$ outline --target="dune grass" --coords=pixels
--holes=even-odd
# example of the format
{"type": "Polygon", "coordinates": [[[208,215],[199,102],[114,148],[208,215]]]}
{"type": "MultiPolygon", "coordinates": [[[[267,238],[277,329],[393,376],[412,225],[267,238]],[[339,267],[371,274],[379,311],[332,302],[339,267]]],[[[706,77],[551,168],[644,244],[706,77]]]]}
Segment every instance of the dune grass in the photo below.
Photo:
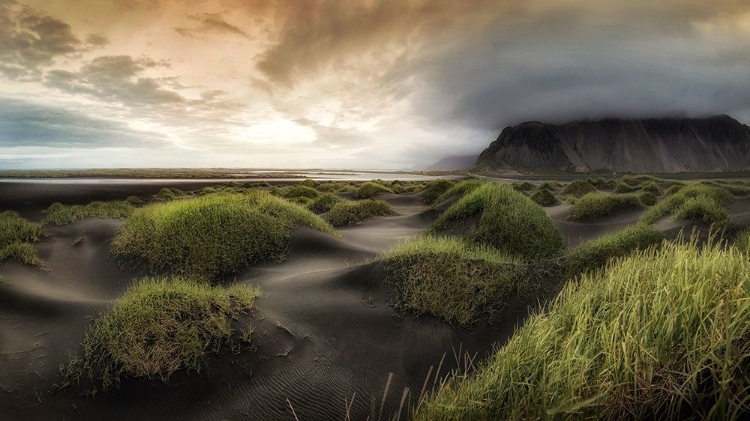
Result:
{"type": "Polygon", "coordinates": [[[651,192],[647,191],[642,191],[638,196],[642,203],[647,206],[652,206],[659,202],[657,201],[659,200],[656,195],[651,192]]]}
{"type": "Polygon", "coordinates": [[[136,210],[123,224],[112,243],[112,253],[125,262],[137,265],[144,265],[153,273],[164,273],[187,276],[202,280],[212,280],[222,276],[234,274],[259,261],[278,261],[284,258],[291,229],[296,226],[306,226],[328,233],[334,233],[333,227],[308,210],[282,199],[261,191],[254,191],[247,194],[228,194],[222,193],[163,203],[152,204],[136,210]]]}
{"type": "Polygon", "coordinates": [[[433,205],[438,203],[437,201],[440,196],[447,191],[453,186],[453,183],[447,180],[441,179],[429,182],[423,191],[422,202],[428,205],[433,205]]]}
{"type": "Polygon", "coordinates": [[[308,209],[317,214],[321,214],[329,211],[337,204],[345,200],[344,199],[336,195],[329,193],[325,193],[320,195],[314,199],[312,199],[310,203],[306,205],[308,209]]]}
{"type": "Polygon", "coordinates": [[[177,197],[185,195],[185,192],[179,189],[175,188],[163,188],[157,193],[156,197],[160,199],[167,200],[171,200],[177,197]]]}
{"type": "Polygon", "coordinates": [[[382,184],[370,181],[371,182],[366,182],[360,185],[355,192],[354,195],[357,198],[371,198],[381,193],[393,193],[390,189],[382,184]]]}
{"type": "Polygon", "coordinates": [[[576,221],[589,221],[607,216],[617,211],[623,210],[640,209],[645,207],[637,194],[619,194],[589,193],[578,200],[572,207],[569,219],[576,221]]]}
{"type": "Polygon", "coordinates": [[[697,183],[678,187],[670,193],[669,189],[665,194],[665,198],[659,202],[646,212],[642,218],[643,223],[652,224],[667,216],[671,215],[671,220],[680,220],[691,219],[700,220],[721,229],[731,225],[726,205],[732,201],[732,196],[726,190],[697,183]]]}
{"type": "Polygon", "coordinates": [[[529,182],[525,182],[521,183],[516,182],[511,184],[514,189],[520,192],[529,192],[535,189],[535,185],[529,182]]]}
{"type": "Polygon", "coordinates": [[[553,206],[560,204],[559,199],[555,196],[553,192],[546,188],[538,189],[534,194],[530,196],[531,200],[542,206],[546,207],[553,206]]]}
{"type": "Polygon", "coordinates": [[[299,185],[291,186],[279,190],[281,196],[288,199],[294,199],[303,197],[306,198],[313,199],[319,196],[321,194],[314,188],[310,187],[306,185],[298,184],[299,185]]]}
{"type": "Polygon", "coordinates": [[[579,198],[589,193],[597,192],[597,188],[587,180],[576,180],[564,186],[561,192],[561,195],[566,196],[571,196],[579,198]]]}
{"type": "Polygon", "coordinates": [[[593,185],[598,189],[605,189],[614,190],[616,187],[618,182],[613,179],[606,179],[602,177],[596,178],[588,178],[587,181],[593,185]]]}
{"type": "Polygon", "coordinates": [[[457,326],[468,326],[484,317],[491,317],[506,306],[508,297],[523,288],[526,266],[520,259],[508,256],[486,246],[467,245],[459,239],[422,236],[400,243],[383,255],[382,260],[391,294],[391,304],[395,309],[420,314],[430,314],[457,326]]]}
{"type": "Polygon", "coordinates": [[[242,342],[249,342],[250,327],[241,332],[232,325],[238,316],[252,310],[254,301],[260,294],[256,288],[243,285],[235,285],[229,288],[215,287],[181,278],[146,278],[129,287],[112,309],[108,312],[100,314],[85,334],[82,357],[61,368],[64,384],[77,383],[83,375],[93,382],[100,382],[104,391],[118,386],[123,377],[155,378],[167,381],[177,370],[200,371],[207,354],[220,352],[225,346],[237,351],[242,342]]]}
{"type": "Polygon", "coordinates": [[[604,268],[608,261],[659,244],[663,241],[664,237],[662,233],[651,226],[641,224],[629,227],[622,230],[584,243],[566,252],[564,262],[566,277],[571,278],[587,271],[604,268]]]}
{"type": "Polygon", "coordinates": [[[444,212],[430,227],[429,231],[436,233],[448,229],[452,224],[470,221],[474,218],[478,218],[478,225],[465,235],[468,242],[493,247],[502,252],[521,257],[526,260],[536,260],[557,256],[563,250],[563,239],[561,234],[541,207],[521,193],[514,190],[511,186],[489,183],[478,188],[463,197],[444,212]]]}
{"type": "Polygon", "coordinates": [[[343,201],[336,204],[332,207],[326,216],[327,221],[335,227],[351,225],[361,222],[371,217],[380,216],[396,215],[397,213],[390,204],[384,201],[371,199],[360,201],[343,201]]]}
{"type": "Polygon", "coordinates": [[[656,181],[649,180],[642,183],[637,187],[643,192],[647,192],[651,193],[656,196],[660,196],[665,193],[656,181]]]}
{"type": "Polygon", "coordinates": [[[7,260],[15,260],[23,264],[35,266],[39,265],[40,261],[35,249],[30,243],[39,241],[47,235],[40,224],[31,222],[23,218],[15,212],[11,211],[5,211],[0,213],[0,262],[7,260]]]}
{"type": "Polygon", "coordinates": [[[539,190],[545,189],[554,190],[562,187],[562,185],[559,181],[553,180],[546,180],[542,182],[541,182],[539,186],[538,187],[539,190]]]}
{"type": "Polygon", "coordinates": [[[433,205],[437,205],[445,201],[454,196],[462,196],[473,191],[474,190],[484,184],[482,181],[474,179],[466,179],[468,180],[463,180],[451,185],[448,189],[444,191],[435,199],[432,202],[433,205]]]}
{"type": "Polygon", "coordinates": [[[579,281],[567,285],[545,313],[533,316],[493,358],[468,377],[459,375],[421,405],[417,420],[514,420],[561,419],[725,421],[745,419],[748,409],[750,382],[746,368],[750,357],[750,283],[750,267],[746,255],[732,248],[723,251],[719,246],[700,250],[695,244],[671,244],[659,250],[650,249],[618,261],[603,272],[584,274],[579,281]]]}
{"type": "Polygon", "coordinates": [[[135,208],[130,201],[111,201],[107,202],[95,201],[85,205],[66,205],[56,202],[49,206],[44,212],[45,216],[42,222],[45,225],[62,226],[74,223],[82,220],[86,218],[111,218],[116,219],[125,218],[129,216],[135,208]]]}
{"type": "Polygon", "coordinates": [[[617,193],[628,193],[632,192],[636,190],[636,188],[626,183],[622,182],[618,182],[615,186],[614,188],[614,192],[617,193]]]}
{"type": "Polygon", "coordinates": [[[737,234],[734,240],[733,244],[737,249],[750,255],[750,229],[745,229],[737,234]]]}

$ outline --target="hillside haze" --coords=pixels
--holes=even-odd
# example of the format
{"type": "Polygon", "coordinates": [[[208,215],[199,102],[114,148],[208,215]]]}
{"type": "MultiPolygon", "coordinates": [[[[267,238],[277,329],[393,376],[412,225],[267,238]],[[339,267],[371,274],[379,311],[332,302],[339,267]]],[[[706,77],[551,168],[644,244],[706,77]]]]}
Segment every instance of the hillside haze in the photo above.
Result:
{"type": "Polygon", "coordinates": [[[742,171],[750,169],[750,128],[726,114],[705,118],[612,119],[596,121],[581,121],[558,125],[546,124],[534,121],[505,128],[497,139],[482,152],[473,169],[482,172],[502,172],[512,170],[552,170],[586,172],[600,170],[619,172],[667,173],[682,172],[717,172],[742,171]]]}

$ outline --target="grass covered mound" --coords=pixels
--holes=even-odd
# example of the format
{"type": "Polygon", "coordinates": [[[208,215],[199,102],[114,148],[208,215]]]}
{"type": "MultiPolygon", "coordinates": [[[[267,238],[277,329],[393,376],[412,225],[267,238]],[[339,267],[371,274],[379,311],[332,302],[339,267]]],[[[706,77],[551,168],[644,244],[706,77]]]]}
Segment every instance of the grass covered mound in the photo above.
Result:
{"type": "Polygon", "coordinates": [[[353,195],[357,198],[371,198],[378,194],[383,193],[393,193],[390,189],[379,183],[373,182],[366,182],[359,186],[353,195]]]}
{"type": "Polygon", "coordinates": [[[439,390],[422,406],[417,420],[525,420],[538,419],[667,420],[738,420],[746,418],[750,386],[747,369],[750,358],[750,306],[748,302],[750,271],[747,256],[732,248],[724,250],[718,247],[699,249],[695,244],[672,244],[659,250],[650,249],[619,261],[604,272],[593,272],[566,286],[546,313],[532,317],[494,357],[468,378],[458,378],[439,390]]]}
{"type": "Polygon", "coordinates": [[[613,233],[582,244],[566,253],[564,263],[566,277],[573,277],[585,272],[605,267],[607,262],[615,258],[624,256],[636,251],[644,250],[651,246],[659,244],[663,241],[664,237],[662,233],[649,225],[640,224],[635,226],[628,227],[618,232],[613,233]]]}
{"type": "Polygon", "coordinates": [[[632,192],[636,190],[636,188],[626,183],[622,182],[618,182],[615,186],[614,188],[614,192],[617,193],[627,193],[632,192]]]}
{"type": "Polygon", "coordinates": [[[30,243],[38,241],[47,235],[40,224],[31,222],[23,218],[13,211],[5,211],[0,214],[0,262],[11,259],[27,265],[36,265],[40,264],[36,251],[30,243]]]}
{"type": "Polygon", "coordinates": [[[571,196],[579,198],[589,193],[597,192],[597,188],[587,180],[576,180],[566,185],[565,185],[561,192],[561,195],[566,196],[571,196]]]}
{"type": "Polygon", "coordinates": [[[666,197],[646,212],[642,218],[642,222],[649,224],[655,223],[664,217],[671,215],[672,220],[684,220],[688,219],[699,220],[719,228],[725,228],[731,225],[726,205],[733,201],[730,193],[721,188],[708,186],[697,183],[693,183],[672,190],[674,186],[666,192],[666,197]]]}
{"type": "Polygon", "coordinates": [[[310,199],[314,199],[320,195],[320,192],[311,187],[300,184],[286,188],[280,190],[281,197],[285,197],[288,199],[296,199],[302,197],[310,199]]]}
{"type": "Polygon", "coordinates": [[[398,311],[408,311],[434,315],[456,326],[468,326],[486,315],[490,317],[506,305],[508,296],[517,292],[522,286],[526,267],[519,259],[510,257],[490,248],[481,246],[467,246],[462,240],[451,238],[419,237],[399,244],[386,253],[382,259],[391,293],[391,303],[398,311]]]}
{"type": "Polygon", "coordinates": [[[162,188],[157,194],[156,196],[158,199],[169,200],[185,195],[185,192],[179,189],[175,188],[162,188]]]}
{"type": "Polygon", "coordinates": [[[291,229],[296,226],[306,226],[325,232],[333,233],[333,227],[308,210],[262,191],[255,191],[248,194],[215,194],[183,200],[149,205],[136,210],[123,224],[112,243],[112,253],[125,261],[137,264],[144,264],[152,273],[168,273],[182,275],[204,280],[212,280],[224,275],[234,274],[256,262],[282,259],[286,251],[291,229]]]}
{"type": "Polygon", "coordinates": [[[453,186],[452,182],[442,179],[438,179],[427,184],[427,185],[423,191],[422,201],[424,204],[431,205],[439,203],[437,200],[443,193],[447,191],[453,186]]]}
{"type": "Polygon", "coordinates": [[[474,179],[470,179],[466,180],[463,180],[452,185],[446,190],[441,193],[437,198],[432,201],[432,204],[435,205],[439,204],[445,201],[454,196],[462,196],[473,191],[475,189],[484,184],[482,181],[474,179]]]}
{"type": "Polygon", "coordinates": [[[545,189],[554,190],[558,188],[562,187],[562,185],[559,181],[553,180],[546,180],[542,182],[541,182],[539,186],[538,187],[539,190],[545,189]]]}
{"type": "Polygon", "coordinates": [[[243,341],[249,341],[250,329],[238,333],[232,325],[239,315],[251,311],[254,301],[260,294],[256,288],[238,285],[229,288],[215,287],[178,278],[171,279],[160,278],[142,280],[130,287],[110,311],[100,315],[86,332],[82,357],[62,369],[64,382],[76,383],[81,375],[85,375],[92,381],[100,381],[104,390],[117,386],[123,377],[157,378],[166,381],[177,370],[200,371],[206,354],[219,352],[225,345],[235,349],[243,341]]]}
{"type": "Polygon", "coordinates": [[[328,212],[334,206],[339,203],[345,200],[340,197],[330,193],[325,193],[320,195],[314,199],[312,199],[310,203],[306,205],[308,209],[317,214],[328,212]]]}
{"type": "Polygon", "coordinates": [[[472,243],[490,246],[502,252],[521,257],[525,260],[536,260],[557,256],[563,249],[563,237],[550,218],[541,207],[521,193],[514,190],[511,186],[491,183],[483,185],[466,195],[446,210],[433,224],[428,230],[435,232],[444,231],[454,224],[466,223],[478,217],[478,225],[466,234],[466,240],[472,243]]]}
{"type": "Polygon", "coordinates": [[[737,249],[750,255],[750,229],[746,229],[737,234],[734,241],[734,245],[737,249]]]}
{"type": "Polygon", "coordinates": [[[535,202],[540,205],[545,207],[554,206],[560,204],[560,202],[556,196],[550,190],[546,188],[542,188],[535,192],[530,198],[535,202]]]}
{"type": "Polygon", "coordinates": [[[326,216],[329,223],[336,227],[351,225],[361,222],[371,217],[378,216],[385,216],[398,214],[393,207],[386,202],[379,200],[370,199],[362,201],[343,201],[338,203],[332,207],[326,216]]]}
{"type": "Polygon", "coordinates": [[[613,194],[589,193],[578,200],[572,207],[569,219],[576,221],[589,221],[607,216],[617,211],[621,210],[642,209],[644,206],[637,194],[613,194]]]}
{"type": "Polygon", "coordinates": [[[642,192],[647,192],[651,193],[656,196],[660,196],[664,193],[662,189],[657,182],[653,181],[654,180],[650,180],[644,182],[639,185],[639,187],[642,192]]]}
{"type": "Polygon", "coordinates": [[[42,222],[46,225],[61,226],[71,224],[82,220],[86,218],[111,218],[115,219],[128,217],[132,213],[135,208],[130,201],[111,201],[109,202],[95,201],[85,205],[66,205],[56,202],[51,205],[44,211],[45,217],[42,222]]]}

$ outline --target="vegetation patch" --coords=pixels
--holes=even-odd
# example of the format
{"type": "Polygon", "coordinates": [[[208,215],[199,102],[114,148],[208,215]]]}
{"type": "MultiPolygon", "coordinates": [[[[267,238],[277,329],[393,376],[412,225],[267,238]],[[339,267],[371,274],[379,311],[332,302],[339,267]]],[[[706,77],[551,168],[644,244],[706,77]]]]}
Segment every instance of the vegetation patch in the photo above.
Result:
{"type": "Polygon", "coordinates": [[[299,184],[285,189],[280,190],[280,194],[284,197],[290,199],[294,199],[302,197],[306,198],[313,199],[319,196],[320,192],[313,188],[306,185],[299,184]]]}
{"type": "Polygon", "coordinates": [[[651,206],[655,205],[658,201],[658,199],[656,195],[650,192],[642,192],[638,195],[642,203],[647,206],[651,206]]]}
{"type": "Polygon", "coordinates": [[[320,183],[318,181],[310,179],[307,179],[303,181],[298,185],[309,187],[315,189],[317,189],[320,185],[320,183]]]}
{"type": "Polygon", "coordinates": [[[622,182],[618,182],[615,186],[614,191],[616,193],[627,193],[632,192],[636,190],[636,188],[626,183],[622,182]]]}
{"type": "Polygon", "coordinates": [[[163,188],[157,193],[156,197],[160,199],[167,200],[171,200],[177,197],[185,195],[185,192],[179,189],[175,188],[163,188]]]}
{"type": "Polygon", "coordinates": [[[651,226],[639,224],[585,243],[567,252],[564,263],[566,276],[571,278],[587,271],[604,268],[609,261],[661,243],[664,238],[663,234],[651,226]]]}
{"type": "Polygon", "coordinates": [[[642,192],[646,192],[651,193],[656,196],[660,196],[665,192],[661,188],[657,182],[650,180],[644,182],[639,185],[639,187],[642,192]]]}
{"type": "Polygon", "coordinates": [[[445,180],[441,179],[429,182],[424,188],[424,192],[422,196],[422,202],[426,205],[430,205],[437,204],[437,201],[440,196],[453,186],[453,183],[447,180],[445,180]]]}
{"type": "Polygon", "coordinates": [[[369,199],[362,201],[343,201],[336,204],[332,207],[326,216],[327,220],[335,227],[351,225],[361,222],[371,217],[378,216],[396,215],[396,211],[386,202],[379,200],[369,199]]]}
{"type": "Polygon", "coordinates": [[[578,198],[583,196],[589,193],[597,192],[597,188],[592,184],[586,180],[576,180],[564,186],[561,192],[562,195],[567,196],[572,196],[578,198]]]}
{"type": "Polygon", "coordinates": [[[596,178],[590,178],[586,180],[593,185],[598,189],[603,190],[601,189],[614,190],[617,185],[617,181],[613,179],[606,179],[602,177],[596,178]]]}
{"type": "Polygon", "coordinates": [[[721,188],[708,186],[698,183],[693,183],[679,188],[673,192],[667,191],[664,198],[645,213],[642,219],[643,223],[652,224],[669,215],[675,220],[694,219],[703,221],[709,224],[714,224],[719,228],[725,228],[731,225],[726,205],[732,201],[732,194],[721,188]]]}
{"type": "Polygon", "coordinates": [[[541,183],[538,187],[539,190],[545,189],[554,190],[562,187],[562,185],[560,182],[553,180],[546,180],[541,183]]]}
{"type": "Polygon", "coordinates": [[[589,221],[607,216],[617,211],[621,210],[642,209],[644,206],[637,194],[615,194],[589,193],[578,200],[571,209],[569,219],[576,221],[589,221]]]}
{"type": "Polygon", "coordinates": [[[371,182],[366,182],[359,186],[355,192],[354,196],[357,198],[371,198],[378,194],[383,193],[393,193],[390,189],[379,183],[371,182]]]}
{"type": "Polygon", "coordinates": [[[553,206],[560,204],[560,202],[553,192],[548,189],[544,188],[537,191],[531,196],[531,200],[542,206],[546,207],[553,206]]]}
{"type": "Polygon", "coordinates": [[[700,249],[694,244],[672,244],[658,250],[650,249],[620,260],[606,270],[585,274],[578,281],[567,285],[545,313],[532,317],[493,358],[472,375],[456,377],[423,404],[416,420],[523,420],[562,419],[736,421],[746,418],[749,386],[747,364],[750,359],[750,306],[748,302],[750,271],[746,255],[732,248],[724,250],[718,247],[700,249]]]}
{"type": "Polygon", "coordinates": [[[40,262],[35,249],[30,243],[36,242],[47,236],[47,235],[40,224],[31,222],[23,218],[15,212],[11,211],[5,211],[0,213],[0,262],[11,259],[27,265],[38,265],[40,262]]]}
{"type": "Polygon", "coordinates": [[[462,196],[473,191],[484,183],[482,181],[474,179],[470,179],[466,180],[463,180],[452,185],[435,199],[432,204],[436,205],[445,201],[454,196],[462,196]]]}
{"type": "Polygon", "coordinates": [[[103,391],[118,386],[123,377],[148,378],[157,378],[166,382],[177,370],[200,371],[207,354],[220,352],[224,347],[237,351],[243,342],[249,342],[250,327],[241,332],[233,327],[233,322],[242,314],[252,311],[254,301],[260,294],[256,288],[238,285],[229,288],[215,287],[181,278],[143,279],[129,288],[110,311],[99,315],[86,333],[83,345],[83,356],[60,368],[64,385],[77,384],[83,376],[94,382],[100,382],[103,391]]]}
{"type": "Polygon", "coordinates": [[[330,193],[326,193],[320,195],[311,201],[307,206],[308,209],[317,214],[325,213],[329,211],[337,204],[345,200],[340,197],[330,193]]]}
{"type": "Polygon", "coordinates": [[[85,205],[66,205],[56,202],[51,205],[44,211],[45,217],[42,222],[46,225],[61,226],[71,224],[82,220],[86,218],[110,218],[114,219],[125,218],[131,214],[135,208],[129,201],[111,201],[109,202],[95,201],[85,205]]]}
{"type": "Polygon", "coordinates": [[[433,232],[445,231],[451,224],[478,218],[478,225],[465,235],[467,242],[494,247],[501,252],[521,257],[526,260],[544,259],[558,255],[563,250],[563,239],[561,234],[541,207],[521,193],[514,190],[511,186],[491,183],[479,187],[456,202],[437,219],[429,229],[433,232]]]}
{"type": "Polygon", "coordinates": [[[750,255],[750,229],[746,229],[737,234],[735,238],[734,245],[737,249],[750,255]]]}
{"type": "Polygon", "coordinates": [[[308,210],[282,199],[261,191],[254,191],[248,194],[215,194],[183,200],[149,205],[136,210],[124,223],[112,243],[112,253],[124,261],[139,265],[145,265],[152,273],[165,273],[188,276],[202,280],[212,280],[221,276],[234,274],[259,261],[277,261],[283,259],[292,227],[307,226],[324,232],[333,233],[333,228],[319,217],[308,210]]]}
{"type": "Polygon", "coordinates": [[[486,316],[491,317],[506,306],[508,297],[523,289],[526,266],[517,258],[513,258],[485,246],[467,246],[463,241],[453,238],[419,237],[399,244],[385,254],[382,259],[391,293],[391,304],[398,310],[434,315],[456,326],[467,326],[486,316]]]}

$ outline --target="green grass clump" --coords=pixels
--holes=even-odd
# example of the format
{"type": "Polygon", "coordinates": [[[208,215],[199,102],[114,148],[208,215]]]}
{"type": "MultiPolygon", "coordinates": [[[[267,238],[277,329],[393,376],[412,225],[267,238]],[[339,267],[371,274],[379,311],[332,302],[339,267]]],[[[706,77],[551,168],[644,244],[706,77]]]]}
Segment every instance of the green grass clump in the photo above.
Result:
{"type": "Polygon", "coordinates": [[[284,257],[291,229],[297,226],[307,226],[324,232],[333,233],[333,228],[319,217],[308,210],[282,199],[261,191],[254,191],[248,194],[214,194],[184,200],[152,204],[136,210],[123,224],[112,243],[112,253],[125,261],[138,265],[145,265],[152,273],[166,273],[188,276],[202,280],[212,280],[222,276],[234,274],[255,263],[262,261],[278,261],[284,257]]]}
{"type": "Polygon", "coordinates": [[[433,202],[434,206],[435,205],[439,204],[452,197],[457,195],[462,196],[466,194],[471,192],[483,184],[483,182],[475,179],[469,179],[467,180],[463,180],[459,182],[454,184],[449,188],[439,195],[433,202]]]}
{"type": "Polygon", "coordinates": [[[577,221],[588,221],[604,217],[610,215],[616,211],[622,210],[639,209],[645,207],[637,194],[615,194],[589,193],[578,200],[572,207],[569,219],[577,221]]]}
{"type": "Polygon", "coordinates": [[[516,190],[522,192],[529,192],[535,188],[535,185],[529,182],[518,183],[516,182],[517,183],[512,183],[512,187],[516,190]]]}
{"type": "Polygon", "coordinates": [[[539,190],[545,189],[554,190],[563,186],[560,182],[553,180],[546,180],[541,183],[538,187],[539,190]]]}
{"type": "Polygon", "coordinates": [[[0,213],[0,246],[6,246],[13,243],[36,242],[45,237],[46,234],[40,224],[31,222],[23,218],[14,211],[4,211],[0,213]]]}
{"type": "Polygon", "coordinates": [[[673,184],[665,191],[665,196],[670,196],[677,193],[683,188],[688,184],[686,184],[681,182],[677,182],[673,184]]]}
{"type": "Polygon", "coordinates": [[[396,215],[396,211],[386,202],[379,200],[370,199],[361,201],[343,201],[336,204],[332,207],[325,218],[335,227],[351,225],[361,222],[371,217],[378,216],[396,215]]]}
{"type": "Polygon", "coordinates": [[[621,182],[627,184],[632,187],[635,187],[643,183],[651,181],[652,182],[658,182],[663,181],[655,177],[648,175],[626,175],[620,177],[616,179],[617,182],[621,182]]]}
{"type": "Polygon", "coordinates": [[[128,196],[125,200],[126,202],[131,204],[132,205],[138,205],[143,204],[143,200],[139,198],[141,197],[135,196],[128,196]]]}
{"type": "Polygon", "coordinates": [[[7,260],[14,260],[26,265],[37,266],[41,263],[36,251],[33,246],[29,243],[14,242],[0,247],[0,262],[7,260]]]}
{"type": "Polygon", "coordinates": [[[378,194],[383,193],[393,193],[390,189],[379,183],[373,182],[365,182],[356,189],[354,196],[357,198],[371,198],[378,194]]]}
{"type": "Polygon", "coordinates": [[[452,182],[442,179],[438,179],[427,184],[423,191],[422,203],[429,205],[437,204],[437,200],[439,197],[453,186],[452,182]]]}
{"type": "Polygon", "coordinates": [[[121,218],[125,218],[131,214],[135,208],[129,201],[115,201],[107,202],[95,201],[85,205],[64,205],[58,202],[53,203],[44,211],[45,217],[42,222],[46,225],[61,226],[71,224],[87,218],[111,218],[116,219],[121,218]]]}
{"type": "Polygon", "coordinates": [[[694,244],[671,244],[660,249],[650,249],[617,261],[606,270],[585,274],[577,282],[569,283],[546,311],[531,318],[491,360],[484,364],[473,375],[456,377],[422,404],[416,419],[433,421],[452,420],[633,420],[738,421],[746,418],[750,386],[747,369],[750,358],[750,304],[747,298],[750,293],[750,265],[745,254],[733,249],[723,250],[719,247],[700,249],[694,244]]]}
{"type": "Polygon", "coordinates": [[[315,189],[317,189],[320,185],[320,183],[318,181],[310,179],[307,179],[303,181],[298,185],[309,187],[315,189]]]}
{"type": "Polygon", "coordinates": [[[566,276],[571,278],[585,272],[606,267],[607,262],[615,258],[621,257],[636,251],[644,250],[649,247],[661,243],[664,238],[663,233],[648,225],[639,224],[585,243],[567,252],[564,263],[566,276]]]}
{"type": "Polygon", "coordinates": [[[448,229],[452,224],[466,222],[477,217],[479,223],[466,234],[466,240],[472,243],[493,247],[502,252],[521,257],[526,260],[544,259],[558,255],[563,250],[563,237],[543,208],[508,185],[490,183],[479,187],[456,202],[437,219],[429,229],[432,233],[448,229]]]}
{"type": "Polygon", "coordinates": [[[319,196],[320,192],[313,188],[305,185],[299,184],[285,189],[281,191],[282,196],[289,199],[294,199],[302,197],[306,198],[313,199],[319,196]]]}
{"type": "Polygon", "coordinates": [[[731,194],[722,188],[708,186],[697,183],[693,183],[688,185],[682,186],[672,192],[668,190],[665,194],[665,198],[656,204],[643,215],[642,222],[649,224],[655,223],[665,216],[671,215],[673,220],[692,219],[702,220],[707,223],[715,223],[720,229],[729,225],[729,215],[725,206],[733,200],[731,194]]]}
{"type": "Polygon", "coordinates": [[[616,185],[617,185],[617,181],[613,179],[606,179],[602,177],[596,178],[590,178],[586,180],[593,185],[598,189],[607,189],[611,190],[615,189],[616,185]]]}
{"type": "Polygon", "coordinates": [[[544,188],[537,191],[530,197],[533,201],[540,205],[545,207],[554,206],[560,204],[560,202],[556,196],[548,189],[544,188]]]}
{"type": "Polygon", "coordinates": [[[320,195],[311,201],[307,206],[308,209],[317,214],[325,213],[329,211],[338,203],[345,200],[340,197],[330,193],[326,193],[320,195]]]}
{"type": "Polygon", "coordinates": [[[643,192],[648,192],[653,194],[656,196],[660,196],[664,193],[660,186],[654,181],[650,180],[644,182],[639,185],[640,190],[643,192]]]}
{"type": "Polygon", "coordinates": [[[386,253],[382,259],[386,275],[386,281],[391,289],[391,305],[399,311],[410,311],[419,314],[431,314],[457,326],[467,326],[486,316],[490,316],[506,307],[508,297],[522,288],[526,267],[519,259],[508,256],[488,247],[472,245],[468,246],[460,240],[453,238],[418,237],[399,244],[386,253]]]}
{"type": "Polygon", "coordinates": [[[615,185],[614,192],[617,193],[627,193],[632,192],[636,189],[628,184],[623,182],[619,182],[615,185]]]}
{"type": "Polygon", "coordinates": [[[734,241],[734,247],[741,251],[746,253],[750,256],[750,229],[746,229],[737,234],[734,241]]]}
{"type": "Polygon", "coordinates": [[[156,195],[157,198],[167,200],[171,200],[177,197],[185,195],[185,192],[179,189],[175,188],[162,188],[156,195]]]}
{"type": "MultiPolygon", "coordinates": [[[[243,341],[249,342],[249,328],[239,335],[232,323],[242,314],[252,311],[254,301],[260,294],[256,288],[238,285],[228,288],[214,287],[180,278],[142,279],[126,291],[110,311],[99,315],[86,333],[83,344],[83,355],[81,359],[70,364],[79,365],[79,370],[64,370],[68,372],[86,373],[92,381],[99,380],[104,391],[118,385],[122,377],[156,378],[166,381],[177,370],[200,371],[207,353],[217,353],[226,346],[236,351],[243,341]]],[[[70,383],[79,379],[64,379],[70,383]]]]}
{"type": "Polygon", "coordinates": [[[589,193],[596,192],[597,188],[592,184],[585,180],[576,180],[564,186],[561,192],[562,196],[571,196],[579,198],[589,193]]]}
{"type": "Polygon", "coordinates": [[[638,196],[643,204],[647,206],[651,206],[655,205],[658,201],[658,200],[657,196],[650,192],[641,192],[638,196]]]}

